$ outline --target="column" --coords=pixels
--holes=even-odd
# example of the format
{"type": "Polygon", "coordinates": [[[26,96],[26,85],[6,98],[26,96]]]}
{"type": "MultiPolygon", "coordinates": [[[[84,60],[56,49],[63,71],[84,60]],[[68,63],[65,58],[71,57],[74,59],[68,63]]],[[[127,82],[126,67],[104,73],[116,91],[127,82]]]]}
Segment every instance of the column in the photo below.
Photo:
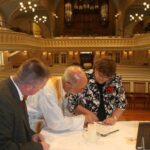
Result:
{"type": "Polygon", "coordinates": [[[4,64],[4,56],[3,52],[0,52],[0,66],[3,66],[4,64]]]}

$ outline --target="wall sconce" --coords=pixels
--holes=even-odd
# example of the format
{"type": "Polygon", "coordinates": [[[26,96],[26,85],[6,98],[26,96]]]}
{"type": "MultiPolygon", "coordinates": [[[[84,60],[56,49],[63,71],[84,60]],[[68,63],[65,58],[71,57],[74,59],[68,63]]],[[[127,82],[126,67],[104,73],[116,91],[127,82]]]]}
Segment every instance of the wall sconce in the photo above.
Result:
{"type": "Polygon", "coordinates": [[[23,55],[27,55],[27,51],[25,51],[24,50],[23,55]]]}
{"type": "Polygon", "coordinates": [[[73,56],[71,55],[73,55],[73,51],[69,51],[69,55],[73,56]]]}
{"type": "Polygon", "coordinates": [[[105,56],[105,51],[102,51],[101,54],[101,56],[105,56]]]}
{"type": "Polygon", "coordinates": [[[129,56],[132,56],[133,55],[133,51],[129,51],[129,56]]]}
{"type": "Polygon", "coordinates": [[[69,56],[72,60],[74,57],[74,52],[73,51],[69,51],[69,56]]]}
{"type": "Polygon", "coordinates": [[[128,53],[126,52],[128,51],[123,51],[123,57],[126,58],[127,58],[128,53]]]}
{"type": "Polygon", "coordinates": [[[100,54],[100,52],[98,51],[96,51],[96,56],[99,56],[100,54]]]}
{"type": "Polygon", "coordinates": [[[48,55],[51,56],[51,52],[49,52],[48,55]]]}
{"type": "Polygon", "coordinates": [[[42,53],[44,57],[45,56],[47,55],[47,54],[46,50],[45,52],[42,53]]]}
{"type": "Polygon", "coordinates": [[[73,53],[75,54],[76,57],[78,54],[78,52],[73,53]]]}

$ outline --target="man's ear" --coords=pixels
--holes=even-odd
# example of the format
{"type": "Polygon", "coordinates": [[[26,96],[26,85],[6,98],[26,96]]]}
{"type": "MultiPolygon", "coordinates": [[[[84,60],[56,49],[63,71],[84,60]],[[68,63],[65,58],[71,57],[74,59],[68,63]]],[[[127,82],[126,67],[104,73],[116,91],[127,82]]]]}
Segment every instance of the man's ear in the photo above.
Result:
{"type": "Polygon", "coordinates": [[[33,85],[25,84],[24,83],[23,87],[22,87],[24,92],[27,93],[29,92],[27,91],[31,91],[33,87],[31,86],[33,85]]]}
{"type": "Polygon", "coordinates": [[[65,82],[65,85],[67,89],[70,89],[72,86],[70,82],[65,82]]]}

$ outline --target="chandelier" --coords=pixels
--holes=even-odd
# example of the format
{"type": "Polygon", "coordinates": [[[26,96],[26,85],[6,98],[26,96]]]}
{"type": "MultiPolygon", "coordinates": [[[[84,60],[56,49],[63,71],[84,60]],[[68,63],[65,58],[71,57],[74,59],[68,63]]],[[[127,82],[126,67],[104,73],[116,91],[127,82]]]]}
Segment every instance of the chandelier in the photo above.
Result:
{"type": "Polygon", "coordinates": [[[43,15],[39,15],[35,14],[35,11],[38,5],[38,4],[32,1],[33,2],[29,1],[25,2],[21,1],[20,3],[19,1],[20,9],[18,9],[22,12],[26,13],[31,12],[32,12],[34,16],[33,19],[35,23],[43,23],[47,22],[47,16],[43,15]]]}
{"type": "Polygon", "coordinates": [[[21,2],[19,3],[20,7],[20,9],[19,10],[24,12],[27,13],[29,11],[35,12],[35,8],[37,7],[37,4],[30,1],[27,1],[27,3],[21,2]]]}
{"type": "Polygon", "coordinates": [[[143,2],[142,6],[143,5],[144,6],[143,11],[143,13],[137,13],[137,12],[134,14],[130,14],[129,17],[130,17],[130,21],[136,21],[134,22],[142,21],[144,18],[144,13],[146,16],[145,10],[146,12],[149,8],[150,10],[150,4],[146,3],[148,2],[143,2]]]}
{"type": "Polygon", "coordinates": [[[42,16],[36,15],[34,17],[34,22],[39,23],[43,23],[47,22],[47,16],[43,15],[42,16]]]}
{"type": "Polygon", "coordinates": [[[146,11],[150,8],[150,4],[146,3],[148,2],[143,2],[144,10],[146,11]]]}
{"type": "Polygon", "coordinates": [[[134,22],[142,21],[144,17],[144,14],[140,14],[136,13],[134,14],[130,14],[130,21],[136,21],[134,22]]]}

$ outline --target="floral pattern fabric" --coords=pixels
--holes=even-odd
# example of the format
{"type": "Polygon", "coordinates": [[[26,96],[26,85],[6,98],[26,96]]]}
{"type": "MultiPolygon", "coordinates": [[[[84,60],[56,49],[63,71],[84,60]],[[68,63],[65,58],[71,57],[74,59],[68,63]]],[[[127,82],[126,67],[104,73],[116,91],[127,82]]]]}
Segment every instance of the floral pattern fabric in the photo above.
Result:
{"type": "MultiPolygon", "coordinates": [[[[88,80],[89,80],[87,85],[85,89],[82,92],[75,95],[69,94],[66,95],[66,99],[68,100],[68,108],[70,112],[74,112],[74,111],[77,106],[77,105],[81,105],[89,110],[93,112],[97,115],[101,100],[100,97],[100,93],[94,77],[94,73],[92,69],[85,73],[87,73],[88,80]]],[[[103,95],[104,107],[107,118],[108,117],[112,114],[115,109],[118,108],[125,109],[127,102],[125,97],[125,93],[122,84],[121,76],[115,75],[103,86],[103,95]]]]}

